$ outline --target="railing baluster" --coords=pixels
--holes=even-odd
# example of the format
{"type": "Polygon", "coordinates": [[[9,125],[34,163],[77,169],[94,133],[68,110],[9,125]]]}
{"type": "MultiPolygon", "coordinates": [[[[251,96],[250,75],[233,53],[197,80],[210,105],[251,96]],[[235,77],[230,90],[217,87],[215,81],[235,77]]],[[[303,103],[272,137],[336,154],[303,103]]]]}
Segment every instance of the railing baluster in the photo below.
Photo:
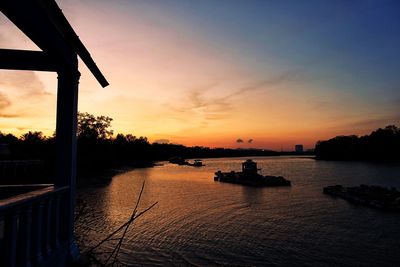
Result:
{"type": "Polygon", "coordinates": [[[44,219],[45,219],[44,225],[45,223],[44,232],[44,250],[47,255],[51,255],[51,237],[52,227],[51,223],[52,209],[52,198],[51,196],[46,200],[45,201],[45,215],[44,219]]]}
{"type": "Polygon", "coordinates": [[[53,247],[57,250],[60,244],[60,204],[61,198],[60,194],[57,194],[54,199],[53,204],[54,210],[53,208],[54,213],[53,217],[53,221],[52,223],[54,227],[52,239],[53,247]]]}
{"type": "Polygon", "coordinates": [[[18,266],[25,267],[31,267],[31,244],[32,210],[32,206],[29,206],[24,209],[21,212],[19,224],[18,240],[17,247],[17,262],[18,266]]]}
{"type": "Polygon", "coordinates": [[[16,265],[16,252],[17,244],[18,222],[18,216],[19,210],[15,211],[10,214],[6,215],[5,219],[4,230],[5,230],[4,235],[4,254],[5,266],[7,266],[12,267],[16,265]]]}
{"type": "Polygon", "coordinates": [[[32,219],[33,219],[32,230],[32,254],[33,260],[38,267],[42,261],[42,237],[43,215],[43,200],[41,200],[34,207],[32,219]]]}
{"type": "Polygon", "coordinates": [[[4,256],[5,258],[4,252],[5,248],[4,233],[5,229],[4,228],[5,224],[3,214],[0,214],[0,264],[1,266],[4,265],[4,260],[5,262],[4,256]]]}
{"type": "MultiPolygon", "coordinates": [[[[59,217],[60,222],[60,226],[59,233],[60,241],[64,243],[66,241],[68,241],[68,226],[65,220],[63,219],[64,215],[63,213],[60,213],[60,219],[59,217]]],[[[66,196],[65,192],[63,192],[60,197],[60,203],[59,208],[61,211],[67,209],[66,196]]]]}

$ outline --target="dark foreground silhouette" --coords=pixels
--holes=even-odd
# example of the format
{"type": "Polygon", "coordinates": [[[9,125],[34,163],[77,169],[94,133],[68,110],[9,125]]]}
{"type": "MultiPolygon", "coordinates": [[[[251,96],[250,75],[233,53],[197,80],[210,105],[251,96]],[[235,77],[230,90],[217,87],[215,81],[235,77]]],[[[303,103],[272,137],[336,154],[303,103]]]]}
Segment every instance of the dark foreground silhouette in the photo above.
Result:
{"type": "MultiPolygon", "coordinates": [[[[150,143],[146,137],[137,137],[131,134],[118,134],[114,137],[111,128],[112,118],[105,116],[95,116],[88,113],[78,113],[77,167],[78,179],[97,176],[107,170],[126,167],[145,167],[154,166],[154,161],[168,160],[174,157],[179,157],[185,159],[227,157],[262,156],[276,156],[280,153],[270,150],[242,149],[213,148],[196,146],[190,147],[174,144],[150,143]]],[[[0,133],[0,166],[7,175],[2,176],[2,183],[14,183],[15,181],[28,183],[32,180],[45,183],[50,181],[54,171],[55,161],[55,137],[45,137],[42,132],[29,132],[19,137],[9,134],[0,133]],[[3,180],[6,176],[8,181],[3,180]]]]}
{"type": "Polygon", "coordinates": [[[400,129],[393,125],[391,125],[384,128],[380,128],[372,132],[371,134],[359,137],[355,135],[345,136],[338,136],[326,141],[320,141],[316,144],[315,151],[315,155],[317,159],[330,160],[357,160],[380,161],[391,161],[400,162],[400,129]]]}

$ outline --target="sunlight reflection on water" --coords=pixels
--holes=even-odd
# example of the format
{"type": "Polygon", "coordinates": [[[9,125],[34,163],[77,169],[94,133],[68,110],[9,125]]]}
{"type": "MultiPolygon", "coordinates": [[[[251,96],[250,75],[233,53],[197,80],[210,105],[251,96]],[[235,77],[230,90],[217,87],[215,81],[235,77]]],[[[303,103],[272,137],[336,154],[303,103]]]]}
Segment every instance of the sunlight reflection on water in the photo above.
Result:
{"type": "Polygon", "coordinates": [[[198,168],[168,164],[146,169],[139,169],[116,175],[108,186],[79,190],[79,197],[90,207],[85,215],[78,221],[76,231],[82,246],[90,247],[129,219],[143,181],[146,183],[140,205],[140,211],[158,200],[159,204],[137,221],[129,232],[122,248],[120,258],[127,264],[140,266],[169,265],[196,265],[201,266],[230,265],[250,266],[273,265],[338,265],[343,266],[366,265],[396,265],[399,261],[400,233],[398,229],[399,215],[380,212],[372,209],[354,206],[342,200],[332,198],[322,194],[322,187],[331,184],[355,185],[366,183],[400,187],[400,166],[380,164],[315,161],[308,158],[271,157],[256,159],[264,174],[281,175],[292,181],[292,187],[270,188],[252,188],[214,182],[213,177],[216,170],[239,170],[243,158],[229,159],[204,159],[205,167],[198,168]]]}

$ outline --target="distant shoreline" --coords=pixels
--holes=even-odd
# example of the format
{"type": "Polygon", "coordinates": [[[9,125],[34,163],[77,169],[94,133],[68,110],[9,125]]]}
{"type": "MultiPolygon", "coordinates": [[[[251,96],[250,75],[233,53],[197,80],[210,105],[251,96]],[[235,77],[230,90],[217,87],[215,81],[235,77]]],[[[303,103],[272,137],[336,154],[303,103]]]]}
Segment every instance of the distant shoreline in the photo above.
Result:
{"type": "Polygon", "coordinates": [[[351,135],[347,136],[337,136],[334,138],[324,141],[319,141],[316,145],[315,150],[316,160],[323,160],[354,161],[383,162],[400,162],[400,129],[394,125],[389,125],[384,128],[380,128],[372,132],[368,135],[362,136],[351,135]]]}

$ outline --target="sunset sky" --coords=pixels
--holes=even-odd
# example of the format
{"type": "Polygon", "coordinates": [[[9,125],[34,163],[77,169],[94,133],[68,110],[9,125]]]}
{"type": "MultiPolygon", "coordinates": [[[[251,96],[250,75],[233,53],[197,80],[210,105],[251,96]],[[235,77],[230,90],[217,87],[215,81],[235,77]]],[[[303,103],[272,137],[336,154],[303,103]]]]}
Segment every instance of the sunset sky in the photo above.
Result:
{"type": "MultiPolygon", "coordinates": [[[[361,135],[389,124],[400,124],[400,1],[376,0],[323,1],[203,0],[199,1],[169,0],[57,0],[58,4],[110,83],[109,87],[103,89],[84,65],[80,64],[81,78],[80,83],[79,110],[97,115],[107,115],[114,119],[112,127],[116,133],[132,133],[137,136],[147,136],[151,141],[168,140],[173,143],[219,147],[248,147],[292,150],[295,144],[304,144],[306,148],[313,148],[316,141],[340,135],[355,134],[361,135]],[[236,144],[238,138],[255,140],[251,143],[236,144]]],[[[0,131],[19,135],[30,130],[39,130],[50,136],[55,128],[56,73],[24,72],[0,70],[0,131]]],[[[0,48],[39,49],[0,13],[0,48]]]]}

